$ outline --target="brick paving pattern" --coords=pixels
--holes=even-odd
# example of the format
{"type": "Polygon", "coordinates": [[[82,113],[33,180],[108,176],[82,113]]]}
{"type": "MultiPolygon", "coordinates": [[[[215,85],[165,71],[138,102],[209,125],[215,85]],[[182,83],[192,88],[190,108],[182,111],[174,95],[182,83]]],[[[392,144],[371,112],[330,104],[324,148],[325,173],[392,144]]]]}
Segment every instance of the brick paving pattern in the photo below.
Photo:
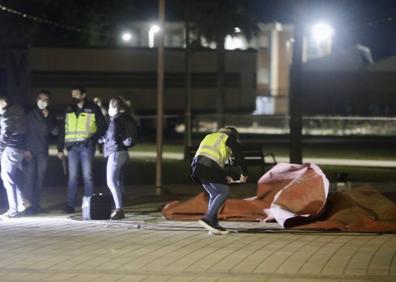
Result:
{"type": "Polygon", "coordinates": [[[0,221],[0,281],[175,281],[370,281],[396,281],[396,236],[392,234],[374,234],[323,232],[324,233],[295,231],[290,233],[279,230],[276,224],[224,222],[224,226],[241,232],[223,236],[210,236],[194,222],[163,221],[157,213],[129,213],[126,220],[117,222],[99,221],[79,221],[79,214],[71,218],[53,212],[48,215],[0,221]],[[241,231],[261,228],[262,232],[251,233],[241,231]]]}

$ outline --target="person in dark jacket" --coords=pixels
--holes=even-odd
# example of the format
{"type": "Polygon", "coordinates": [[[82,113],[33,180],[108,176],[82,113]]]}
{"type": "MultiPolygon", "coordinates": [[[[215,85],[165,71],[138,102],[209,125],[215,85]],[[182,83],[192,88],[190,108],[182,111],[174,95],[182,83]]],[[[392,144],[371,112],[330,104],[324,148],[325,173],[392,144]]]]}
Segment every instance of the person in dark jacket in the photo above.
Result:
{"type": "Polygon", "coordinates": [[[237,182],[242,183],[246,182],[248,175],[247,167],[238,141],[239,135],[236,129],[232,127],[220,128],[216,133],[209,134],[202,140],[194,158],[192,162],[192,177],[194,181],[202,185],[209,196],[208,210],[203,218],[199,220],[199,224],[214,234],[227,234],[230,232],[219,225],[217,215],[219,210],[224,203],[229,193],[229,183],[235,182],[231,177],[226,175],[224,167],[229,158],[234,155],[236,163],[240,165],[241,173],[240,178],[237,182]]]}
{"type": "Polygon", "coordinates": [[[24,169],[25,176],[24,193],[25,201],[30,205],[26,210],[26,214],[34,214],[40,212],[42,209],[40,205],[40,196],[44,179],[47,169],[49,155],[48,155],[50,135],[57,135],[59,131],[54,114],[50,112],[48,108],[50,101],[50,92],[46,90],[41,90],[36,97],[36,106],[27,114],[27,132],[26,147],[27,151],[24,169]]]}
{"type": "Polygon", "coordinates": [[[99,138],[103,136],[106,130],[106,122],[100,109],[98,106],[86,99],[86,91],[82,86],[77,86],[72,89],[71,97],[72,95],[73,104],[67,107],[65,114],[65,120],[60,130],[58,141],[58,158],[63,160],[64,156],[64,147],[66,147],[68,154],[68,190],[67,203],[64,209],[64,213],[75,213],[75,206],[80,165],[81,165],[84,183],[84,195],[90,197],[93,193],[93,163],[96,145],[99,138]]]}
{"type": "Polygon", "coordinates": [[[13,104],[5,97],[0,97],[0,144],[1,166],[1,177],[6,190],[9,208],[7,212],[1,216],[5,218],[12,218],[20,216],[25,210],[23,199],[22,182],[22,163],[25,153],[26,125],[26,115],[22,107],[17,104],[13,104]]]}
{"type": "Polygon", "coordinates": [[[108,128],[104,137],[99,141],[104,144],[104,155],[107,159],[106,175],[107,177],[107,185],[112,194],[115,206],[115,211],[111,214],[111,219],[118,220],[125,217],[123,210],[123,199],[122,195],[125,190],[124,185],[124,172],[125,166],[129,158],[128,149],[136,144],[137,136],[137,127],[133,118],[126,113],[126,105],[124,99],[121,97],[115,97],[110,100],[108,113],[110,117],[108,128]]]}

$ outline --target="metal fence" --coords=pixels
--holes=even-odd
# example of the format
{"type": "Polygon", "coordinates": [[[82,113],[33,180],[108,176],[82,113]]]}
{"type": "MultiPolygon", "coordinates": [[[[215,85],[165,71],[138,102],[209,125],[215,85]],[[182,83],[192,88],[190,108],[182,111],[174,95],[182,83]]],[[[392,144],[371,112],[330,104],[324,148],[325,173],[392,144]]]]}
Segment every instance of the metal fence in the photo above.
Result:
{"type": "MultiPolygon", "coordinates": [[[[357,117],[335,116],[303,116],[303,135],[326,136],[326,135],[339,136],[348,136],[352,135],[363,136],[396,136],[396,117],[357,117]]],[[[275,116],[244,114],[228,114],[224,116],[225,125],[231,125],[236,127],[241,133],[274,134],[289,134],[289,116],[275,116]]],[[[192,128],[193,132],[211,132],[217,129],[217,115],[205,114],[193,115],[192,128]]],[[[168,124],[174,124],[176,132],[184,132],[183,116],[171,116],[170,119],[174,120],[168,124]]]]}

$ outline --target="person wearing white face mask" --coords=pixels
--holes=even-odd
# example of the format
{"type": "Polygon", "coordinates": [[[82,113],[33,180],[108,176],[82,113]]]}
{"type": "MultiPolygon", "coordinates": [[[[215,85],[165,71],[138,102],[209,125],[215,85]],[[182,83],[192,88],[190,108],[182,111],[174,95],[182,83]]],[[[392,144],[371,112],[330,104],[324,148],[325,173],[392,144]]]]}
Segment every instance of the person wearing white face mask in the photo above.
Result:
{"type": "Polygon", "coordinates": [[[57,125],[55,116],[49,111],[48,107],[50,103],[50,92],[46,90],[40,90],[36,97],[36,104],[32,110],[28,113],[27,120],[27,132],[26,145],[27,153],[25,154],[24,181],[24,194],[25,205],[29,207],[25,211],[26,214],[35,214],[43,210],[40,205],[40,196],[48,164],[48,158],[49,140],[51,135],[57,135],[59,130],[57,125]]]}
{"type": "Polygon", "coordinates": [[[125,217],[123,210],[123,193],[125,193],[124,184],[124,170],[129,157],[128,153],[128,149],[136,144],[138,136],[136,123],[132,117],[126,113],[126,105],[124,99],[121,97],[115,97],[110,100],[108,113],[110,117],[109,124],[105,135],[98,141],[104,144],[104,156],[108,158],[106,170],[107,181],[107,185],[112,194],[115,206],[115,210],[111,216],[111,220],[118,220],[125,217]]]}

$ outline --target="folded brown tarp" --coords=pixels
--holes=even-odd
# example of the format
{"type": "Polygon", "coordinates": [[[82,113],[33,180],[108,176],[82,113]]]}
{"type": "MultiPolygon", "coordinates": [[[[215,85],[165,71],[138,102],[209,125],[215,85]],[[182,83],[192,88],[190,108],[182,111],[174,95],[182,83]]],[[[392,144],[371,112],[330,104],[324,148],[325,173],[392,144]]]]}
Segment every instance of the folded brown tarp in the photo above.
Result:
{"type": "MultiPolygon", "coordinates": [[[[259,221],[274,219],[283,227],[288,228],[326,230],[336,230],[360,232],[396,232],[396,205],[374,189],[369,187],[356,188],[350,191],[333,193],[328,196],[329,182],[319,167],[313,164],[296,165],[290,164],[279,164],[263,175],[258,182],[256,197],[244,199],[228,199],[218,215],[219,219],[224,220],[251,221],[259,221]]],[[[202,193],[184,202],[175,201],[168,204],[162,210],[163,215],[168,219],[179,220],[194,220],[200,218],[207,211],[207,195],[202,193]]]]}

